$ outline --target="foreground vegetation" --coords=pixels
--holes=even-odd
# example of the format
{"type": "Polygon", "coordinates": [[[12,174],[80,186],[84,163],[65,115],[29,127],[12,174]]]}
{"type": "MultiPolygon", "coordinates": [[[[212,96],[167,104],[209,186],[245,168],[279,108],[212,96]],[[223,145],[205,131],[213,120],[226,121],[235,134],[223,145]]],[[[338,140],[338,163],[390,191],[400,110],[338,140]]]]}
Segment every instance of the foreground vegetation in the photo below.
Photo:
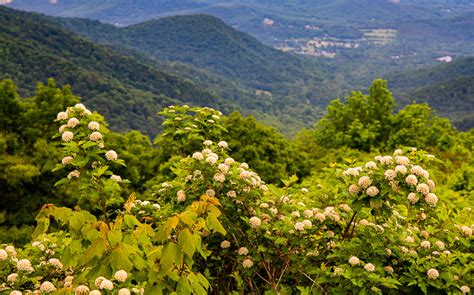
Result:
{"type": "Polygon", "coordinates": [[[274,130],[237,113],[226,116],[214,109],[185,106],[171,106],[163,110],[163,129],[152,145],[147,137],[135,131],[124,134],[110,132],[102,116],[89,110],[66,88],[57,88],[53,82],[39,86],[35,97],[20,100],[12,81],[0,82],[0,190],[4,219],[0,241],[17,244],[0,246],[0,289],[8,294],[31,291],[62,294],[199,293],[301,293],[305,294],[374,293],[469,293],[473,277],[472,210],[473,132],[463,133],[456,131],[447,119],[438,118],[427,105],[410,105],[394,114],[394,99],[383,81],[375,81],[368,94],[353,92],[344,102],[335,101],[328,107],[327,114],[311,129],[301,131],[294,140],[287,139],[274,130]],[[34,214],[36,224],[31,241],[28,233],[34,214]]]}

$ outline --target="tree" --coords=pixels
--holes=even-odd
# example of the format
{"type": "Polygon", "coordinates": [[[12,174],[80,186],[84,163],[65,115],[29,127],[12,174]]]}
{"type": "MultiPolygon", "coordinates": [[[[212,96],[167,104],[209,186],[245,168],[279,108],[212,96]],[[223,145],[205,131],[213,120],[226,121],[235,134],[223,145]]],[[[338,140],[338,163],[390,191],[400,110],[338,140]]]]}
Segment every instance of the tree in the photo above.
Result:
{"type": "Polygon", "coordinates": [[[327,114],[315,125],[317,143],[324,147],[333,148],[344,146],[368,151],[373,147],[379,146],[386,141],[390,133],[390,127],[393,117],[392,113],[395,105],[393,97],[391,93],[387,88],[387,83],[383,80],[375,80],[369,90],[369,94],[365,95],[361,92],[352,92],[344,104],[339,100],[333,100],[327,108],[327,114]]]}

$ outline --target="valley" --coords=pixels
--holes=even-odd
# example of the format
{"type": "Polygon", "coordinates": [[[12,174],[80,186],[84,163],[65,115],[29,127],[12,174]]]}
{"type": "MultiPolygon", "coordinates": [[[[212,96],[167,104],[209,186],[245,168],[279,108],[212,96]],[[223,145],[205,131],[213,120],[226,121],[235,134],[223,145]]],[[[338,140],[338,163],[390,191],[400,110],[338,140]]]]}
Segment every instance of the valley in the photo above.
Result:
{"type": "MultiPolygon", "coordinates": [[[[234,105],[246,114],[252,114],[290,135],[301,128],[310,126],[320,116],[325,105],[333,99],[344,96],[352,89],[364,89],[376,78],[387,78],[406,71],[424,70],[474,54],[474,3],[470,1],[384,1],[380,0],[294,1],[263,1],[251,0],[235,2],[214,0],[200,1],[138,1],[132,5],[126,1],[76,1],[66,0],[57,2],[16,0],[5,6],[41,12],[62,18],[49,19],[58,23],[66,29],[122,52],[155,67],[161,68],[173,75],[184,77],[234,105]],[[272,96],[255,95],[261,91],[268,91],[272,96]],[[307,110],[301,114],[300,108],[307,110]]],[[[434,97],[421,96],[423,101],[440,100],[435,91],[430,91],[434,97]]],[[[449,116],[450,111],[437,104],[440,114],[449,116]]],[[[397,98],[407,93],[394,88],[397,98]]],[[[389,85],[399,83],[389,79],[389,85]]],[[[471,123],[459,125],[463,129],[471,123]]],[[[471,113],[470,107],[462,113],[471,113]]],[[[451,99],[458,95],[448,95],[451,99]]],[[[467,97],[467,103],[473,98],[467,97]]]]}

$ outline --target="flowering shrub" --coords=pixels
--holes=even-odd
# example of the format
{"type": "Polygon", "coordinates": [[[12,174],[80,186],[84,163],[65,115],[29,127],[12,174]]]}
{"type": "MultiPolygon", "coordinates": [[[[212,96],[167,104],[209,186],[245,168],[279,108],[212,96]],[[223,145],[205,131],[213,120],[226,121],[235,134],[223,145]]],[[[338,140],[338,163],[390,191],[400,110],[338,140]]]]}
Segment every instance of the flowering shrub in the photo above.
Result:
{"type": "Polygon", "coordinates": [[[224,293],[261,293],[268,291],[287,293],[392,293],[435,292],[468,293],[473,280],[472,241],[472,225],[457,223],[472,220],[472,215],[458,219],[450,217],[453,210],[436,191],[436,184],[427,170],[433,156],[411,148],[395,151],[394,155],[376,156],[373,161],[350,167],[338,165],[326,172],[331,180],[324,184],[308,182],[309,187],[301,187],[296,176],[283,181],[283,187],[267,184],[245,163],[241,163],[231,157],[231,147],[224,141],[219,140],[220,114],[212,109],[193,108],[194,116],[188,113],[189,107],[171,107],[164,111],[170,118],[165,121],[166,129],[157,141],[161,144],[167,143],[176,156],[169,160],[170,180],[154,185],[144,201],[133,194],[123,200],[122,187],[127,181],[112,172],[115,165],[124,165],[119,154],[106,148],[107,132],[81,104],[58,114],[58,120],[63,124],[58,135],[64,143],[64,157],[56,169],[66,169],[68,174],[56,184],[77,187],[78,204],[92,204],[93,214],[78,207],[74,209],[45,205],[38,216],[34,243],[23,250],[4,245],[0,251],[0,276],[4,278],[1,290],[15,294],[29,290],[38,293],[57,292],[83,294],[99,294],[224,293]]]}

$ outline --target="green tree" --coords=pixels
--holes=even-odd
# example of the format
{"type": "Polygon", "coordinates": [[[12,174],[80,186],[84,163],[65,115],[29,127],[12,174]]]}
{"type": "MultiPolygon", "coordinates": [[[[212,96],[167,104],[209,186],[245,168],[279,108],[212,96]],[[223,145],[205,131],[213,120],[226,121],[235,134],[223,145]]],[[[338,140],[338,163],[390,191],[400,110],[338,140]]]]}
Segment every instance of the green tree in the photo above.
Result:
{"type": "Polygon", "coordinates": [[[387,88],[387,83],[383,80],[375,80],[373,84],[369,89],[369,94],[365,95],[361,92],[352,92],[344,103],[339,100],[333,100],[327,108],[327,114],[315,125],[317,143],[324,147],[333,148],[344,146],[368,151],[372,147],[380,146],[389,137],[391,122],[393,118],[392,113],[395,105],[393,97],[391,93],[387,88]]]}
{"type": "Polygon", "coordinates": [[[0,82],[0,130],[3,132],[9,132],[17,130],[18,126],[17,121],[20,116],[22,112],[22,108],[20,102],[19,97],[16,90],[16,87],[12,80],[7,79],[0,82]]]}

